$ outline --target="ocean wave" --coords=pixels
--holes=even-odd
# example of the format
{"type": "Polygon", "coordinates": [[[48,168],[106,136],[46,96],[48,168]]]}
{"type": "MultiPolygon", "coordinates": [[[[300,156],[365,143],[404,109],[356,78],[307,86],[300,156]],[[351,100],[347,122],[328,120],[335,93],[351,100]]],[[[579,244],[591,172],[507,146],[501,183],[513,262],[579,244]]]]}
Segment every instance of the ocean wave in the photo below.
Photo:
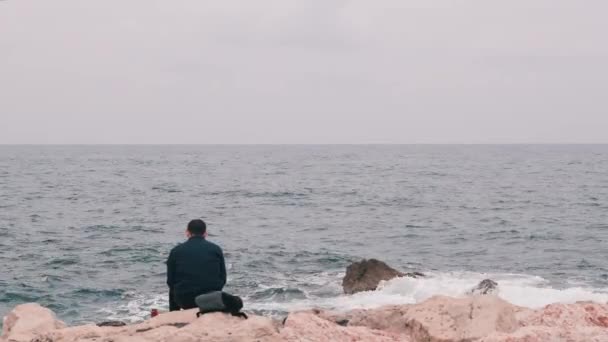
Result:
{"type": "Polygon", "coordinates": [[[285,302],[260,301],[249,303],[249,309],[265,312],[285,312],[317,308],[340,311],[345,311],[355,309],[368,309],[385,305],[418,303],[436,295],[459,297],[463,296],[483,279],[489,278],[497,281],[499,285],[497,295],[512,304],[532,308],[539,308],[552,303],[571,303],[582,301],[608,302],[608,288],[593,288],[582,285],[561,289],[551,287],[548,281],[540,277],[536,276],[513,274],[487,274],[467,272],[453,272],[451,273],[431,273],[425,278],[399,278],[386,282],[381,283],[378,290],[359,293],[352,295],[342,295],[326,298],[310,298],[285,302]]]}
{"type": "MultiPolygon", "coordinates": [[[[262,191],[234,190],[226,190],[224,191],[219,191],[207,192],[206,194],[210,196],[214,196],[245,198],[255,198],[278,199],[284,198],[293,199],[307,199],[310,195],[309,193],[293,191],[262,191]]],[[[313,192],[310,188],[308,192],[313,192]]]]}
{"type": "Polygon", "coordinates": [[[171,183],[161,183],[163,184],[159,184],[152,187],[152,190],[167,193],[181,193],[182,191],[183,190],[179,189],[177,184],[171,183]]]}
{"type": "MultiPolygon", "coordinates": [[[[552,303],[572,303],[580,301],[608,302],[608,288],[593,288],[580,281],[570,283],[573,287],[553,288],[548,281],[541,277],[529,275],[501,273],[493,274],[469,272],[430,272],[426,278],[397,278],[386,282],[382,282],[377,290],[348,295],[341,294],[339,280],[343,274],[337,273],[324,273],[310,279],[310,284],[320,290],[310,291],[301,288],[287,287],[285,283],[263,286],[249,295],[243,295],[246,311],[273,316],[281,316],[289,312],[316,308],[337,311],[346,311],[356,309],[369,309],[387,305],[418,303],[436,295],[462,297],[483,279],[489,278],[498,282],[498,296],[515,305],[532,308],[539,308],[552,303]]],[[[139,295],[125,303],[112,310],[107,308],[100,311],[106,314],[108,319],[115,319],[136,322],[148,317],[151,308],[167,309],[166,293],[149,296],[139,295]]]]}
{"type": "Polygon", "coordinates": [[[104,316],[106,320],[116,320],[131,323],[139,322],[149,317],[152,308],[164,310],[168,310],[168,301],[167,294],[157,294],[149,296],[144,294],[125,293],[123,296],[123,304],[112,307],[106,307],[99,310],[98,312],[100,316],[104,316]]]}
{"type": "Polygon", "coordinates": [[[268,288],[260,289],[247,297],[251,300],[263,300],[267,301],[269,300],[275,302],[288,301],[296,299],[304,299],[308,297],[308,294],[304,291],[298,288],[284,287],[272,287],[268,288]]]}

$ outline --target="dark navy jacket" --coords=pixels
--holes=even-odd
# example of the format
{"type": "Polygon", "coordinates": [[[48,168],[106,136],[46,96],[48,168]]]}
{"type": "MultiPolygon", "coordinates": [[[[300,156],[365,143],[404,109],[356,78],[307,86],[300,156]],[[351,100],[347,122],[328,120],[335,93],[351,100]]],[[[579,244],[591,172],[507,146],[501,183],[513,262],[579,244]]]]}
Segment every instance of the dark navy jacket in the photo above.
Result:
{"type": "Polygon", "coordinates": [[[167,263],[167,284],[177,298],[192,297],[205,293],[213,291],[221,291],[226,283],[226,271],[223,253],[219,246],[206,240],[201,236],[194,236],[184,243],[177,246],[171,250],[167,263]]]}

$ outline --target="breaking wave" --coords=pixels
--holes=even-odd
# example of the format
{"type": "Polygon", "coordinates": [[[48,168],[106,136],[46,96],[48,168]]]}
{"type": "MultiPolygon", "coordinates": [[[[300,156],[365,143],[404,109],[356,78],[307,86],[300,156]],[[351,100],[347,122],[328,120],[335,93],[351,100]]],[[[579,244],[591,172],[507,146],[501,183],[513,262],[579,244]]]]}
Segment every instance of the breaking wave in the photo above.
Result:
{"type": "MultiPolygon", "coordinates": [[[[248,294],[241,294],[245,301],[245,310],[272,316],[281,316],[291,311],[316,308],[339,311],[380,307],[385,305],[418,303],[436,295],[442,295],[456,297],[466,296],[467,292],[482,280],[488,278],[495,280],[499,283],[497,295],[512,304],[532,308],[539,308],[552,303],[571,303],[582,301],[608,302],[608,288],[594,288],[579,282],[570,282],[571,287],[559,288],[552,287],[550,283],[542,277],[518,274],[488,274],[469,272],[432,272],[424,278],[399,278],[381,283],[378,290],[348,295],[341,294],[340,281],[343,274],[337,273],[316,277],[307,289],[294,287],[287,284],[275,284],[271,286],[261,286],[248,294]]],[[[151,308],[167,309],[166,293],[148,297],[140,295],[113,310],[105,309],[101,311],[108,314],[108,319],[116,319],[134,322],[148,317],[151,308]]]]}

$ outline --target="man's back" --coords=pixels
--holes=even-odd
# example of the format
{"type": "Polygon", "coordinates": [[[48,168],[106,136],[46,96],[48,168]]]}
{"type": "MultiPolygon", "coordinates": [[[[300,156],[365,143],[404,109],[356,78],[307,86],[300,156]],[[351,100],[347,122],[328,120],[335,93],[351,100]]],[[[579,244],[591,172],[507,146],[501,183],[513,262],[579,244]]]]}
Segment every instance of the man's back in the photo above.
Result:
{"type": "Polygon", "coordinates": [[[167,283],[172,290],[176,300],[181,308],[192,307],[195,296],[212,291],[221,291],[226,283],[226,274],[225,263],[222,251],[220,247],[208,241],[202,236],[191,236],[189,240],[173,249],[170,254],[167,264],[168,268],[167,283]]]}

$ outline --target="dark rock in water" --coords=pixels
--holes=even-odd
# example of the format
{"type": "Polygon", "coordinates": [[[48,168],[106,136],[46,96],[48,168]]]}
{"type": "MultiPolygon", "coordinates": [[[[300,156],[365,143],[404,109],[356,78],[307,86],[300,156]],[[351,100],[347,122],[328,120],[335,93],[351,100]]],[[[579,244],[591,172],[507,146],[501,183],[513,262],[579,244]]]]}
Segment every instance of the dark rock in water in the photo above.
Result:
{"type": "Polygon", "coordinates": [[[475,287],[468,292],[468,294],[475,295],[484,295],[493,293],[497,290],[498,284],[498,283],[490,279],[484,279],[475,287]]]}
{"type": "Polygon", "coordinates": [[[422,277],[426,277],[426,275],[422,273],[418,272],[407,272],[409,273],[405,273],[403,276],[407,277],[416,278],[422,277]]]}
{"type": "Polygon", "coordinates": [[[107,322],[98,323],[97,326],[100,327],[117,327],[126,326],[127,324],[123,322],[119,321],[105,321],[107,322]]]}
{"type": "Polygon", "coordinates": [[[392,268],[385,263],[375,259],[364,260],[353,263],[347,267],[347,271],[342,283],[344,293],[349,294],[365,291],[372,291],[376,289],[380,281],[386,281],[398,277],[407,276],[417,278],[415,277],[425,276],[421,273],[416,272],[412,273],[402,273],[392,268]]]}

